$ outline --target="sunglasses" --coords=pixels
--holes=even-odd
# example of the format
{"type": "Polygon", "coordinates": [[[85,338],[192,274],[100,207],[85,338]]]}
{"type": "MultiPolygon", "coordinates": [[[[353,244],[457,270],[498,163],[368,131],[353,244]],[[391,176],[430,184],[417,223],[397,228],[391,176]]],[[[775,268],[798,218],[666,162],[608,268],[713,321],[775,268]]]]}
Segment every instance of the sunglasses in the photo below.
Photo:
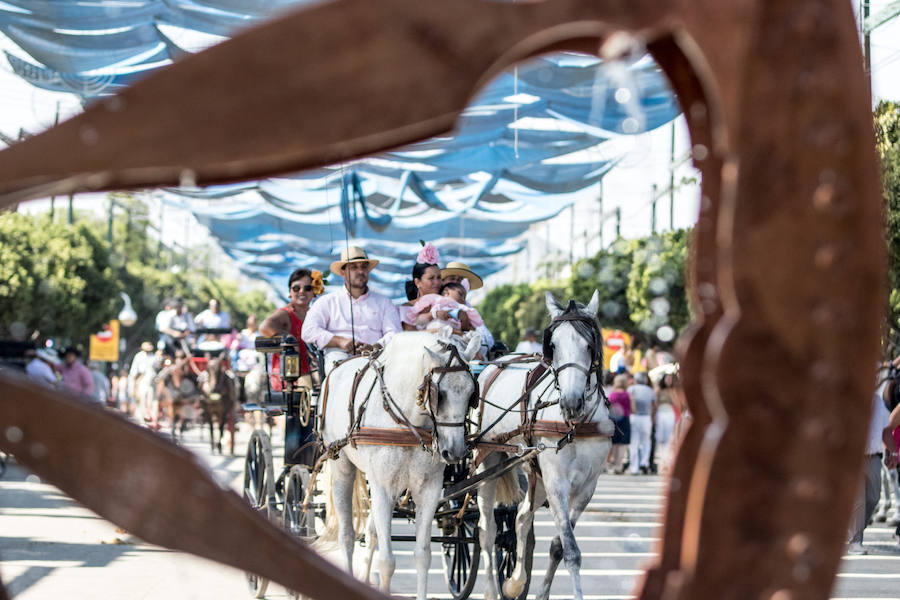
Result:
{"type": "Polygon", "coordinates": [[[309,284],[305,285],[294,285],[290,287],[291,291],[296,292],[304,291],[309,292],[313,290],[313,286],[309,284]]]}

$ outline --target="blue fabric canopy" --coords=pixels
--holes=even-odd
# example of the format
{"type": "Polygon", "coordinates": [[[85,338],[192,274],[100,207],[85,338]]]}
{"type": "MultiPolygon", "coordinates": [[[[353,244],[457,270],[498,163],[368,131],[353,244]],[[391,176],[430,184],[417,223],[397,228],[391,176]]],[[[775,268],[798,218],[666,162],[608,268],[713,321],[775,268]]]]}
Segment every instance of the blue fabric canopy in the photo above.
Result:
{"type": "MultiPolygon", "coordinates": [[[[553,217],[579,199],[595,196],[591,188],[622,158],[614,152],[616,138],[646,132],[672,120],[680,110],[661,69],[647,56],[606,64],[595,58],[570,53],[534,59],[502,74],[483,88],[459,119],[455,132],[357,161],[280,178],[201,189],[183,188],[161,191],[165,202],[191,210],[247,274],[266,280],[282,293],[289,272],[302,266],[324,270],[347,243],[363,246],[382,262],[372,275],[373,288],[399,298],[422,239],[437,243],[445,261],[463,260],[483,277],[502,269],[507,257],[525,248],[521,237],[532,224],[553,217]]],[[[230,36],[239,28],[260,23],[278,13],[316,0],[4,0],[0,5],[0,29],[22,52],[5,54],[14,73],[42,89],[77,94],[84,102],[118,92],[142,76],[189,53],[188,38],[230,36]]]]}

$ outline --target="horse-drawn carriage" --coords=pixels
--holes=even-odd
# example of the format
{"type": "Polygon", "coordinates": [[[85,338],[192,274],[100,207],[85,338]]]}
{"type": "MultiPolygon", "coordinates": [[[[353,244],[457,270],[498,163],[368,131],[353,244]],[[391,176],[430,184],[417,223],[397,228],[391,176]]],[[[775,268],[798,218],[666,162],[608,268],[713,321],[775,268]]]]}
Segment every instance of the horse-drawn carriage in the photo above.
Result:
{"type": "MultiPolygon", "coordinates": [[[[507,598],[524,598],[528,590],[534,543],[531,515],[547,499],[565,523],[552,548],[555,567],[564,556],[581,595],[572,527],[592,494],[609,445],[610,424],[606,404],[600,388],[600,341],[595,300],[586,308],[571,303],[567,309],[547,300],[554,320],[547,339],[548,363],[534,355],[515,355],[489,362],[472,361],[480,340],[463,345],[457,340],[424,333],[400,333],[384,349],[367,356],[352,357],[338,364],[323,382],[301,374],[295,338],[257,338],[256,349],[280,355],[279,389],[268,388],[264,404],[244,405],[244,410],[284,417],[284,464],[276,472],[270,435],[262,427],[252,433],[245,460],[243,494],[250,505],[307,542],[335,533],[349,567],[356,539],[365,532],[368,551],[367,580],[374,564],[383,590],[388,591],[394,563],[389,545],[376,540],[415,542],[419,597],[424,597],[431,542],[440,544],[445,581],[453,599],[468,598],[475,584],[483,549],[487,558],[489,597],[503,589],[507,598]],[[391,534],[391,518],[415,522],[415,535],[391,534]],[[372,499],[367,511],[354,495],[361,492],[372,499]],[[575,490],[571,510],[568,494],[563,488],[575,490]],[[333,511],[338,525],[325,525],[333,511]],[[550,447],[549,457],[545,462],[538,455],[550,447]],[[579,452],[568,446],[577,436],[579,452]],[[565,352],[555,353],[554,345],[561,344],[565,352]],[[583,474],[573,478],[572,467],[583,474]]],[[[248,572],[248,580],[253,597],[264,597],[269,581],[248,572]]]]}
{"type": "Polygon", "coordinates": [[[162,415],[170,423],[172,439],[177,441],[182,433],[191,425],[209,426],[210,450],[222,453],[222,441],[226,427],[229,432],[229,451],[234,454],[235,411],[238,390],[225,345],[217,337],[231,333],[231,329],[205,328],[194,332],[202,341],[195,345],[190,345],[183,340],[165,352],[144,376],[146,381],[138,382],[137,391],[143,406],[144,418],[148,418],[151,424],[156,425],[162,415]]]}

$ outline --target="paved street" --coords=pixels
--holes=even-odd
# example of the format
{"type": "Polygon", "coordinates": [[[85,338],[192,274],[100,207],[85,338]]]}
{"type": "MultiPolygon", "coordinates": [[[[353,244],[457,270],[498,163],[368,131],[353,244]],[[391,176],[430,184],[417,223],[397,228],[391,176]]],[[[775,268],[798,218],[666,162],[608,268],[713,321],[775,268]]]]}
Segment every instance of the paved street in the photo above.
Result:
{"type": "MultiPolygon", "coordinates": [[[[191,599],[242,600],[249,598],[243,573],[205,560],[142,543],[70,500],[55,488],[41,483],[13,463],[0,482],[0,574],[15,599],[27,600],[54,598],[83,599],[191,599]]],[[[643,565],[650,560],[657,537],[662,481],[660,477],[604,476],[589,508],[576,529],[583,553],[583,582],[585,597],[590,600],[629,598],[643,565]]],[[[870,555],[846,557],[833,597],[839,599],[900,598],[900,549],[890,527],[878,523],[866,530],[865,541],[870,555]]],[[[241,428],[238,437],[238,456],[208,456],[208,445],[196,430],[187,432],[186,445],[205,457],[216,473],[238,490],[242,482],[243,449],[250,432],[241,428]]],[[[396,543],[397,567],[394,582],[394,593],[414,596],[415,580],[411,543],[396,543]]],[[[546,552],[554,530],[548,511],[542,510],[536,520],[535,578],[540,578],[547,563],[546,552]]],[[[449,598],[443,576],[439,547],[435,544],[429,581],[429,597],[449,598]]],[[[570,598],[571,584],[567,571],[561,566],[554,584],[552,598],[570,598]]],[[[272,583],[267,598],[287,599],[286,591],[272,583]]],[[[402,533],[412,532],[406,520],[395,520],[395,530],[402,533]]],[[[276,468],[281,465],[280,440],[275,437],[276,468]]],[[[471,597],[480,599],[483,583],[481,576],[471,597]]]]}

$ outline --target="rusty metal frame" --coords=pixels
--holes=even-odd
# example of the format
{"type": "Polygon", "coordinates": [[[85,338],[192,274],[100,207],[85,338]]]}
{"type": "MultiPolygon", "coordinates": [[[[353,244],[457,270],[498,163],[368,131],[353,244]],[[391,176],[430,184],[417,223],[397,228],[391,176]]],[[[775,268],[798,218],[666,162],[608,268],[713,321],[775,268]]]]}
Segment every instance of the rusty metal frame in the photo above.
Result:
{"type": "MultiPolygon", "coordinates": [[[[878,341],[884,281],[878,180],[868,90],[851,8],[845,0],[552,0],[536,3],[500,4],[477,1],[339,0],[284,16],[156,74],[65,123],[0,152],[0,207],[51,193],[189,183],[207,184],[265,176],[356,157],[447,131],[478,87],[514,62],[555,49],[595,51],[620,31],[641,36],[670,78],[686,114],[702,183],[701,212],[693,244],[691,301],[697,317],[681,348],[685,393],[695,420],[675,464],[669,488],[659,562],[649,570],[639,591],[641,599],[828,598],[837,571],[860,469],[878,341]],[[846,354],[846,339],[853,335],[854,352],[846,354]]],[[[146,540],[256,572],[312,597],[377,598],[381,594],[349,579],[245,507],[187,455],[118,418],[5,375],[0,400],[0,447],[82,503],[146,540]],[[218,521],[189,501],[173,505],[166,491],[180,487],[190,490],[193,498],[226,506],[218,521]]]]}

